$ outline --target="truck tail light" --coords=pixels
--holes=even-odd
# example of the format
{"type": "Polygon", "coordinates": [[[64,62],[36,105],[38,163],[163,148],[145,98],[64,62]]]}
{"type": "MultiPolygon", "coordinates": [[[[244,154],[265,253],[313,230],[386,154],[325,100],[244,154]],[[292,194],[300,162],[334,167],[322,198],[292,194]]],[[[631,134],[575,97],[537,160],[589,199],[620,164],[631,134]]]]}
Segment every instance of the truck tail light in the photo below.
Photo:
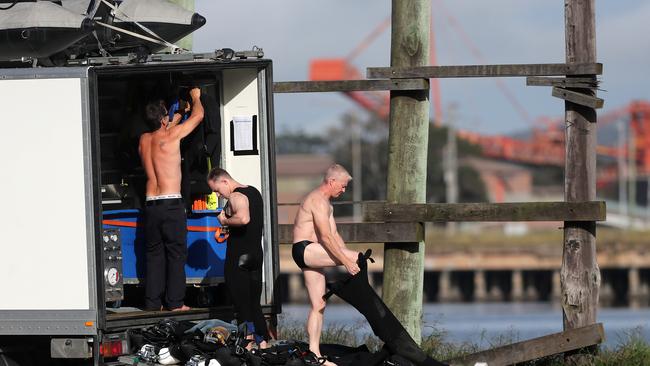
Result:
{"type": "Polygon", "coordinates": [[[116,357],[124,354],[128,352],[128,346],[126,340],[108,340],[103,342],[100,346],[100,353],[103,357],[107,358],[112,357],[116,357]]]}

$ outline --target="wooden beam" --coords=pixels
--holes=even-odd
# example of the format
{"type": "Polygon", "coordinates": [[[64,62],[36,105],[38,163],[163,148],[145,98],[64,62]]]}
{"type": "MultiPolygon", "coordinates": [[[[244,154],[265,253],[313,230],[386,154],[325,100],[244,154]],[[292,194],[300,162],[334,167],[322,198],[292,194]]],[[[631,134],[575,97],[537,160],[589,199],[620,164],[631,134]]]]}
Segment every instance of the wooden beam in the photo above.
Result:
{"type": "Polygon", "coordinates": [[[401,90],[429,90],[429,81],[426,79],[399,79],[393,80],[385,79],[383,80],[348,80],[326,81],[300,81],[274,82],[274,93],[297,93],[320,92],[337,92],[360,91],[378,91],[401,90]]]}
{"type": "Polygon", "coordinates": [[[451,365],[456,366],[474,365],[478,362],[482,362],[486,363],[490,366],[501,366],[517,364],[557,354],[580,349],[602,343],[605,339],[603,325],[599,323],[583,327],[532,339],[480,352],[448,361],[451,365]]]}
{"type": "Polygon", "coordinates": [[[367,78],[371,79],[388,78],[452,78],[475,77],[513,77],[536,76],[592,75],[598,75],[602,74],[602,64],[598,63],[585,63],[579,64],[514,64],[492,65],[470,65],[448,66],[432,66],[410,67],[396,68],[398,67],[376,67],[367,69],[367,78]]]}
{"type": "Polygon", "coordinates": [[[598,80],[595,80],[591,77],[584,78],[578,77],[565,78],[563,77],[537,77],[531,76],[526,78],[526,86],[555,86],[565,88],[597,88],[599,84],[598,80]]]}
{"type": "Polygon", "coordinates": [[[604,101],[603,99],[590,95],[558,87],[553,87],[552,92],[552,96],[577,104],[595,109],[599,109],[603,107],[604,101]]]}
{"type": "MultiPolygon", "coordinates": [[[[338,223],[337,228],[338,232],[346,243],[373,243],[396,242],[417,242],[423,240],[424,236],[423,226],[419,223],[414,222],[412,223],[338,223]]],[[[292,234],[294,225],[288,224],[279,225],[279,243],[289,244],[293,242],[292,234]]]]}
{"type": "Polygon", "coordinates": [[[604,201],[594,201],[590,202],[533,202],[511,203],[466,203],[448,204],[444,203],[430,204],[404,204],[370,203],[364,204],[364,221],[375,222],[439,222],[462,221],[487,222],[514,221],[604,221],[606,217],[606,206],[604,201]]]}

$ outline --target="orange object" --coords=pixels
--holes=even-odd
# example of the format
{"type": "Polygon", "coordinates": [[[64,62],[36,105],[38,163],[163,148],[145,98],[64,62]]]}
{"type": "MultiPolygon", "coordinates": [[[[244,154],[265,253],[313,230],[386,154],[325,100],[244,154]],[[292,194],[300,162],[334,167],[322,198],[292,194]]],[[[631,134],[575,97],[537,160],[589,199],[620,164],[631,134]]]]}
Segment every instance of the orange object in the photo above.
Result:
{"type": "Polygon", "coordinates": [[[218,243],[222,243],[226,241],[228,239],[229,235],[228,229],[224,227],[217,227],[215,231],[215,239],[218,243]]]}
{"type": "Polygon", "coordinates": [[[83,324],[87,327],[92,327],[94,324],[94,322],[92,321],[87,321],[83,324]]]}

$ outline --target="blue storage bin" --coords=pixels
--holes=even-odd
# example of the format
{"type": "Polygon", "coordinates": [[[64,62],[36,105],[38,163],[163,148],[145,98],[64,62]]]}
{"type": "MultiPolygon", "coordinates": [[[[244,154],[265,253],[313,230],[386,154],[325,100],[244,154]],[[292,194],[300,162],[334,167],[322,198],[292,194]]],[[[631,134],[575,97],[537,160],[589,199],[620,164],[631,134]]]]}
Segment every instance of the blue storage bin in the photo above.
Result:
{"type": "MultiPolygon", "coordinates": [[[[219,211],[210,210],[194,211],[188,214],[187,222],[188,230],[187,238],[188,252],[187,262],[185,267],[187,283],[196,284],[215,284],[223,281],[226,242],[218,243],[214,237],[214,228],[221,226],[217,218],[219,211]]],[[[125,284],[135,284],[140,283],[145,279],[146,253],[146,248],[144,230],[141,211],[136,209],[127,210],[109,210],[103,212],[103,228],[119,228],[121,236],[123,259],[123,278],[125,284]]]]}

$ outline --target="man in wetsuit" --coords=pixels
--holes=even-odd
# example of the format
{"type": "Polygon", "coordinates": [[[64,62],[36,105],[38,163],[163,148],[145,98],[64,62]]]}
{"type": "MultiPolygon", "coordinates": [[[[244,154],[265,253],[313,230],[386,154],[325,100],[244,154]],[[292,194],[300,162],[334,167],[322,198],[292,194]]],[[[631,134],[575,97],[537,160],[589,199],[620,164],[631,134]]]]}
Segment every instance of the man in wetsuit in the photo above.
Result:
{"type": "Polygon", "coordinates": [[[176,114],[171,122],[163,101],[157,101],[147,104],[145,108],[145,117],[152,131],[141,135],[139,143],[139,151],[142,163],[147,176],[145,212],[146,267],[145,308],[149,310],[163,310],[163,296],[166,307],[171,310],[189,310],[184,302],[186,279],[184,266],[187,258],[186,229],[186,214],[180,192],[181,178],[181,164],[180,141],[194,130],[203,119],[204,110],[200,100],[200,90],[196,87],[190,91],[192,104],[190,117],[182,124],[178,124],[182,115],[176,114]]]}
{"type": "Polygon", "coordinates": [[[249,339],[253,338],[260,348],[267,348],[268,331],[261,307],[260,302],[262,287],[262,266],[263,262],[262,241],[263,217],[263,203],[261,193],[254,187],[242,184],[234,180],[226,170],[219,168],[214,168],[208,174],[208,184],[213,191],[226,198],[228,202],[218,217],[222,226],[227,226],[229,231],[224,268],[225,283],[231,296],[240,327],[246,327],[249,339]]]}
{"type": "MultiPolygon", "coordinates": [[[[360,270],[357,263],[358,253],[348,249],[337,231],[330,199],[338,197],[345,191],[348,184],[352,178],[345,168],[338,164],[334,164],[328,168],[320,185],[306,196],[301,203],[294,222],[292,255],[294,260],[303,272],[311,306],[307,321],[307,330],[310,350],[320,358],[320,337],[322,329],[323,315],[326,304],[322,297],[326,292],[326,283],[323,268],[343,265],[351,275],[357,274],[360,270]]],[[[334,365],[326,360],[325,365],[334,365]]]]}

